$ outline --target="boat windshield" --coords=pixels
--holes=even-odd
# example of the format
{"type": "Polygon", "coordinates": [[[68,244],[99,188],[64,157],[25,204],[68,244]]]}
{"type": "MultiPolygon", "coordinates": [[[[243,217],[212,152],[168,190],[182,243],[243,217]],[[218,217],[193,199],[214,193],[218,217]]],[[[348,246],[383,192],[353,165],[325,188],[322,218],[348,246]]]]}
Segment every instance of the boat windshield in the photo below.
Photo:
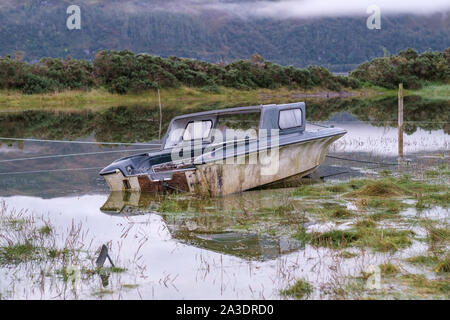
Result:
{"type": "MultiPolygon", "coordinates": [[[[236,140],[247,139],[257,139],[258,135],[259,126],[260,120],[260,114],[259,110],[258,112],[247,113],[231,114],[227,114],[219,115],[217,119],[216,129],[215,134],[221,136],[224,141],[238,139],[236,140]]],[[[219,142],[217,138],[214,142],[219,142]]]]}
{"type": "Polygon", "coordinates": [[[201,139],[205,139],[208,138],[211,130],[212,125],[212,121],[210,120],[206,120],[208,121],[195,121],[189,122],[184,132],[183,136],[183,140],[185,141],[201,139]]]}
{"type": "Polygon", "coordinates": [[[173,122],[169,130],[166,142],[163,149],[171,148],[181,143],[196,140],[208,140],[209,142],[220,143],[231,140],[257,139],[261,112],[257,111],[255,112],[220,114],[209,119],[195,120],[189,120],[181,119],[173,122]]]}

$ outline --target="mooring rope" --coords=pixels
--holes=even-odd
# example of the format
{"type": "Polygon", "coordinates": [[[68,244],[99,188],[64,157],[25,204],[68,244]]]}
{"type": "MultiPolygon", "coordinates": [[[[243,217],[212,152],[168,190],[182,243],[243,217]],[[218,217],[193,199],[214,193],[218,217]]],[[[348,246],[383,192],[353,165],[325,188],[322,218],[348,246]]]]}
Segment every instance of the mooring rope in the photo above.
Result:
{"type": "Polygon", "coordinates": [[[0,140],[16,141],[33,142],[38,142],[59,143],[63,143],[82,144],[86,144],[107,145],[124,145],[145,146],[161,146],[161,144],[155,143],[137,143],[129,142],[131,143],[111,142],[103,142],[85,141],[81,141],[59,140],[50,140],[40,139],[22,138],[0,137],[0,140]]]}
{"type": "Polygon", "coordinates": [[[86,156],[103,154],[118,153],[132,152],[143,151],[149,151],[158,150],[156,149],[147,149],[141,148],[141,149],[119,150],[118,150],[95,152],[79,153],[67,154],[49,155],[32,157],[11,159],[1,160],[0,159],[0,163],[11,162],[23,161],[32,160],[40,160],[45,159],[60,158],[67,157],[86,156]]]}
{"type": "Polygon", "coordinates": [[[326,157],[334,159],[350,161],[363,163],[367,163],[374,164],[390,166],[391,165],[400,165],[397,163],[390,163],[371,161],[365,160],[361,160],[348,158],[338,157],[334,156],[326,155],[326,157]]]}
{"type": "MultiPolygon", "coordinates": [[[[348,173],[356,173],[359,171],[343,171],[341,172],[335,173],[320,177],[321,178],[326,178],[335,176],[348,173]]],[[[393,164],[383,164],[385,163],[372,167],[364,168],[367,170],[369,170],[381,168],[386,166],[395,165],[393,164]]],[[[397,165],[399,164],[394,164],[397,165]]]]}
{"type": "Polygon", "coordinates": [[[79,171],[96,170],[103,169],[103,167],[87,167],[85,168],[74,168],[58,169],[38,170],[31,171],[13,172],[8,172],[0,173],[0,176],[5,175],[15,175],[22,174],[41,173],[57,172],[74,171],[79,171]]]}

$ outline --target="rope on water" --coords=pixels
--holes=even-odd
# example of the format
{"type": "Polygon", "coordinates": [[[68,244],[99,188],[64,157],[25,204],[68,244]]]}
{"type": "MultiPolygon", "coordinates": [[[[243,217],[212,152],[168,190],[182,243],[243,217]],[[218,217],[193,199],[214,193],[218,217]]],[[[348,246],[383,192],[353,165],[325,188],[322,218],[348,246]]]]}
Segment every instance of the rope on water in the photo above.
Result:
{"type": "MultiPolygon", "coordinates": [[[[350,174],[353,173],[357,173],[357,171],[343,171],[341,172],[335,173],[320,177],[321,179],[335,176],[348,173],[350,174]]],[[[392,164],[385,164],[384,163],[377,165],[377,166],[365,168],[365,170],[369,170],[381,168],[386,166],[390,166],[392,164]]],[[[399,164],[394,164],[397,165],[399,164]]]]}
{"type": "Polygon", "coordinates": [[[342,160],[357,162],[364,163],[374,164],[390,166],[393,165],[400,165],[397,163],[392,163],[378,162],[374,161],[362,160],[347,158],[340,157],[327,155],[325,156],[328,158],[342,160]]]}
{"type": "Polygon", "coordinates": [[[58,172],[75,171],[81,171],[96,170],[103,169],[103,167],[91,167],[89,168],[73,168],[59,169],[39,170],[32,171],[12,172],[8,172],[0,173],[0,176],[7,175],[16,175],[23,174],[42,173],[58,172]]]}
{"type": "Polygon", "coordinates": [[[24,138],[16,138],[4,137],[0,137],[0,140],[16,141],[35,142],[61,143],[83,144],[109,145],[125,145],[146,146],[156,146],[160,147],[162,145],[159,143],[137,143],[129,142],[131,143],[111,142],[101,142],[85,141],[81,141],[59,140],[52,140],[24,138]]]}
{"type": "Polygon", "coordinates": [[[32,160],[38,160],[47,159],[58,158],[69,157],[84,156],[97,155],[104,154],[119,153],[132,152],[143,151],[147,151],[158,150],[156,149],[147,149],[141,148],[141,149],[119,150],[105,151],[97,152],[79,153],[67,154],[49,155],[32,157],[11,159],[1,160],[0,159],[0,163],[11,162],[23,161],[32,160]]]}

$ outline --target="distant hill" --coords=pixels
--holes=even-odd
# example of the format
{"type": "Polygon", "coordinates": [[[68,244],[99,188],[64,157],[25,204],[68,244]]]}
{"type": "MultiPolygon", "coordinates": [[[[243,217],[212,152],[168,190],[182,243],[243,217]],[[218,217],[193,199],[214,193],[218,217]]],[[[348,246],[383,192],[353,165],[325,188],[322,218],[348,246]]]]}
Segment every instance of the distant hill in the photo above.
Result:
{"type": "Polygon", "coordinates": [[[323,65],[334,71],[349,71],[358,64],[376,57],[396,53],[410,46],[420,53],[430,49],[441,51],[450,46],[450,17],[449,13],[430,16],[382,16],[382,30],[369,30],[366,26],[366,17],[275,20],[271,19],[244,19],[218,11],[196,13],[182,12],[170,12],[150,9],[140,10],[133,7],[125,11],[120,4],[131,2],[136,5],[144,1],[86,0],[78,1],[82,11],[82,29],[69,31],[66,27],[66,9],[74,1],[24,0],[2,0],[0,7],[0,55],[13,54],[17,51],[23,51],[25,61],[36,61],[43,57],[65,57],[69,55],[75,58],[93,59],[97,51],[108,49],[119,50],[128,49],[134,52],[145,52],[165,57],[172,56],[193,58],[214,62],[230,62],[236,59],[247,58],[256,53],[271,61],[284,65],[303,67],[310,65],[323,65]]]}

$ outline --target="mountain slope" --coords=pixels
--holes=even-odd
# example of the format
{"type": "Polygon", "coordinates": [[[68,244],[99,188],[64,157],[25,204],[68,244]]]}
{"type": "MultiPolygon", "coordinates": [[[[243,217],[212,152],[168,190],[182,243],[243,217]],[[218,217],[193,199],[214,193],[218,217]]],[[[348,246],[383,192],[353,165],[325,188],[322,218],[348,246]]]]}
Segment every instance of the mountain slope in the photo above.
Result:
{"type": "Polygon", "coordinates": [[[66,25],[68,1],[53,2],[40,0],[21,0],[14,2],[5,0],[0,11],[0,55],[12,54],[16,51],[23,51],[25,60],[33,61],[45,56],[54,57],[64,57],[68,55],[77,58],[93,59],[98,50],[112,49],[117,50],[127,49],[137,52],[145,52],[163,56],[174,56],[194,58],[215,62],[247,58],[255,52],[276,63],[301,67],[309,65],[325,65],[335,71],[345,71],[364,61],[389,53],[394,54],[410,46],[420,52],[431,49],[442,51],[450,45],[450,14],[437,14],[433,16],[382,16],[382,30],[369,30],[366,26],[366,17],[298,19],[281,20],[269,19],[243,19],[227,13],[215,10],[192,13],[180,11],[172,12],[148,8],[144,10],[124,10],[117,1],[89,0],[81,1],[82,30],[67,30],[66,25]]]}

